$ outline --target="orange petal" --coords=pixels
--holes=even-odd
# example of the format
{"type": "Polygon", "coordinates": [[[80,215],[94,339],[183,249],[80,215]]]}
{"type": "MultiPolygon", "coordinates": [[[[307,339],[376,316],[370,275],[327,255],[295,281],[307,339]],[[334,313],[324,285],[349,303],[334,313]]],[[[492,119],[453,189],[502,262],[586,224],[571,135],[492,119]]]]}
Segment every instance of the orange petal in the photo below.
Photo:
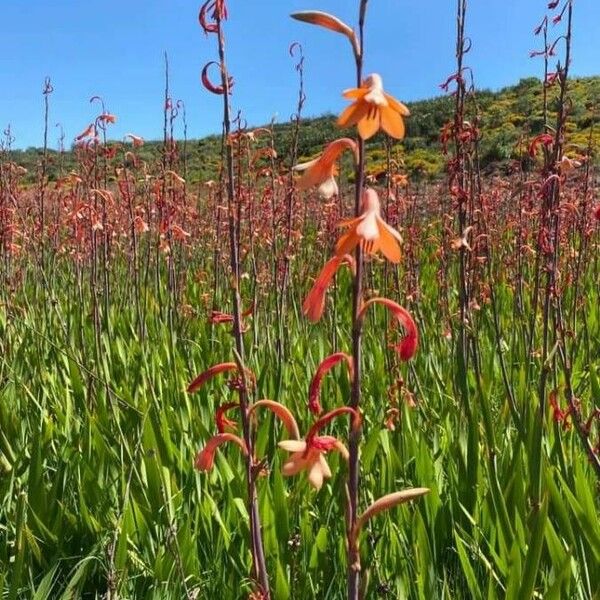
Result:
{"type": "Polygon", "coordinates": [[[379,236],[380,234],[379,243],[380,249],[386,258],[393,263],[398,263],[401,258],[401,251],[398,242],[389,230],[393,229],[385,223],[383,220],[378,218],[377,223],[378,221],[379,236]]]}
{"type": "Polygon", "coordinates": [[[369,88],[349,88],[351,89],[344,90],[342,94],[344,98],[349,99],[359,99],[364,97],[369,92],[369,88]]]}
{"type": "Polygon", "coordinates": [[[308,475],[308,479],[310,484],[318,491],[320,490],[323,484],[324,478],[324,473],[323,468],[320,461],[315,461],[312,465],[309,470],[308,475]]]}
{"type": "Polygon", "coordinates": [[[393,138],[400,139],[404,138],[405,134],[405,126],[401,116],[391,107],[380,107],[381,122],[381,126],[384,131],[393,138]]]}
{"type": "Polygon", "coordinates": [[[397,100],[392,96],[384,92],[384,95],[390,107],[401,115],[404,116],[410,116],[410,110],[402,103],[397,100]]]}
{"type": "Polygon", "coordinates": [[[282,467],[282,472],[284,476],[291,476],[296,475],[300,471],[304,469],[307,465],[306,460],[302,458],[302,453],[296,453],[287,461],[286,461],[282,467]]]}
{"type": "Polygon", "coordinates": [[[355,230],[351,230],[342,236],[338,241],[336,245],[336,255],[340,257],[353,251],[356,246],[360,243],[360,239],[355,230]]]}
{"type": "Polygon", "coordinates": [[[320,185],[324,181],[333,176],[331,164],[330,166],[318,159],[317,162],[306,170],[298,182],[299,189],[304,190],[314,186],[320,185]]]}
{"type": "Polygon", "coordinates": [[[363,218],[362,214],[361,216],[343,220],[337,224],[337,227],[340,228],[356,227],[360,222],[363,218]]]}
{"type": "Polygon", "coordinates": [[[380,127],[380,107],[376,107],[373,105],[366,105],[370,108],[365,115],[358,122],[358,133],[363,140],[366,140],[376,134],[380,127]]]}
{"type": "Polygon", "coordinates": [[[349,127],[354,125],[368,114],[369,108],[369,104],[359,100],[347,107],[338,118],[337,123],[338,127],[349,127]]]}

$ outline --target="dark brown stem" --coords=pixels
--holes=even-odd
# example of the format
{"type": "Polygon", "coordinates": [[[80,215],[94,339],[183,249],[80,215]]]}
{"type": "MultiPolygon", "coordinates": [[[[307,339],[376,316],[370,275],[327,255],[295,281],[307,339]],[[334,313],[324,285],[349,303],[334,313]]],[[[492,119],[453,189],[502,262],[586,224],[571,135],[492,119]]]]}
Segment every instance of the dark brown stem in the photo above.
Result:
{"type": "MultiPolygon", "coordinates": [[[[236,219],[236,205],[233,157],[233,148],[227,141],[231,131],[230,105],[229,100],[230,86],[225,57],[225,42],[221,19],[217,16],[218,49],[223,91],[223,131],[225,139],[226,175],[226,189],[228,205],[228,216],[230,251],[230,262],[232,279],[233,329],[237,358],[241,367],[240,373],[244,373],[245,353],[241,313],[239,248],[236,219]]],[[[248,452],[246,459],[246,472],[247,494],[254,576],[261,589],[263,599],[270,600],[269,582],[264,552],[253,462],[253,434],[247,412],[251,401],[246,384],[240,386],[239,395],[241,419],[244,439],[248,452]]]]}
{"type": "MultiPolygon", "coordinates": [[[[355,253],[356,269],[353,285],[353,301],[352,353],[354,369],[350,405],[355,410],[359,409],[361,394],[362,364],[362,328],[359,316],[362,300],[363,249],[358,245],[355,253]]],[[[361,428],[350,427],[349,438],[348,519],[348,537],[353,529],[358,517],[359,474],[359,447],[362,432],[361,428]]],[[[358,600],[360,587],[360,558],[356,551],[352,551],[349,547],[347,579],[348,595],[348,600],[358,600]]],[[[358,150],[359,160],[356,168],[355,187],[355,216],[359,216],[364,180],[365,148],[364,141],[359,136],[358,141],[358,150]]],[[[357,87],[361,86],[362,79],[364,44],[364,26],[368,0],[361,0],[359,11],[359,52],[355,54],[357,87]]]]}

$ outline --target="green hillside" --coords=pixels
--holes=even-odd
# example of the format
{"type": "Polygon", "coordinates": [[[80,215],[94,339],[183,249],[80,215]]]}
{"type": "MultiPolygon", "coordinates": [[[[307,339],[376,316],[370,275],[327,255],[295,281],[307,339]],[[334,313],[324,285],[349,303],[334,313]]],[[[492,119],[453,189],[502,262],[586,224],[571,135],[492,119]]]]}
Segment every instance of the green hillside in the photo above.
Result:
{"type": "MultiPolygon", "coordinates": [[[[523,153],[519,151],[520,140],[530,138],[543,130],[543,85],[537,78],[526,78],[517,84],[495,92],[478,91],[470,104],[471,119],[475,114],[476,107],[480,116],[481,142],[481,160],[483,168],[500,167],[523,153]]],[[[403,161],[409,175],[420,177],[435,177],[442,172],[444,163],[438,140],[440,129],[453,115],[453,97],[446,95],[427,100],[408,103],[412,115],[407,122],[407,137],[402,143],[394,145],[393,156],[403,161]]],[[[600,113],[600,77],[572,79],[569,93],[571,104],[568,129],[571,135],[567,141],[569,151],[575,154],[588,146],[591,127],[598,122],[600,113]]],[[[192,182],[202,181],[216,177],[221,144],[219,136],[210,136],[197,140],[188,140],[185,151],[188,179],[192,182]]],[[[327,142],[343,134],[336,126],[334,114],[302,120],[299,142],[299,158],[304,159],[315,156],[327,142]]],[[[292,124],[277,124],[273,128],[279,163],[283,170],[289,168],[292,124]]],[[[35,180],[41,155],[40,149],[12,150],[10,158],[27,169],[29,182],[35,180]]],[[[378,135],[368,145],[370,170],[375,173],[384,166],[387,154],[385,137],[378,135]]],[[[51,150],[49,174],[51,180],[74,167],[76,158],[71,150],[61,155],[51,150]]],[[[149,141],[136,151],[141,159],[150,163],[161,159],[162,141],[149,141]]],[[[554,121],[553,107],[556,101],[557,87],[548,87],[547,91],[550,126],[554,121]]],[[[600,131],[593,131],[594,147],[600,140],[600,131]]],[[[180,142],[178,159],[183,162],[184,148],[180,142]]]]}

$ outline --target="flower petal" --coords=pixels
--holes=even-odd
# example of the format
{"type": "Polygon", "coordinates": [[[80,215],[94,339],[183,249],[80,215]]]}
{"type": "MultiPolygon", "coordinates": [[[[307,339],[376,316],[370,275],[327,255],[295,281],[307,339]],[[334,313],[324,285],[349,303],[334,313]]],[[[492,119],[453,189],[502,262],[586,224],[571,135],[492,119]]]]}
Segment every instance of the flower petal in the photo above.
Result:
{"type": "Polygon", "coordinates": [[[405,135],[405,126],[400,114],[390,107],[380,107],[381,123],[382,129],[390,136],[396,139],[402,139],[405,135]]]}
{"type": "Polygon", "coordinates": [[[349,127],[356,124],[367,115],[370,108],[368,104],[359,100],[346,108],[338,118],[337,123],[338,127],[349,127]]]}
{"type": "Polygon", "coordinates": [[[372,105],[367,105],[369,108],[366,113],[358,122],[358,133],[363,140],[366,140],[376,134],[380,127],[380,110],[378,109],[373,110],[372,105]]]}
{"type": "Polygon", "coordinates": [[[379,217],[377,220],[379,232],[379,247],[383,254],[390,262],[395,263],[400,262],[401,256],[401,251],[398,242],[391,232],[394,230],[381,219],[379,217]]]}
{"type": "Polygon", "coordinates": [[[317,491],[321,489],[324,480],[324,476],[321,463],[318,461],[313,463],[308,472],[308,478],[309,482],[317,491]]]}
{"type": "Polygon", "coordinates": [[[292,456],[288,461],[286,461],[282,467],[282,474],[285,476],[293,476],[295,475],[307,467],[307,462],[302,457],[302,453],[297,453],[292,456]]]}
{"type": "Polygon", "coordinates": [[[351,253],[361,240],[354,229],[348,232],[341,237],[336,244],[336,256],[339,257],[351,253]]]}
{"type": "Polygon", "coordinates": [[[319,195],[325,199],[329,199],[339,194],[339,189],[335,178],[332,176],[323,181],[318,188],[319,195]]]}
{"type": "Polygon", "coordinates": [[[384,93],[387,101],[390,107],[401,115],[404,116],[410,116],[410,110],[402,103],[397,100],[392,96],[390,94],[384,93]]]}
{"type": "Polygon", "coordinates": [[[365,214],[360,224],[356,228],[356,233],[359,237],[368,242],[369,241],[376,240],[379,236],[379,231],[377,219],[377,214],[373,212],[370,212],[365,214]]]}
{"type": "Polygon", "coordinates": [[[319,456],[319,462],[322,473],[325,479],[326,478],[330,478],[332,477],[332,473],[325,457],[322,453],[319,456]]]}
{"type": "Polygon", "coordinates": [[[287,451],[297,453],[303,453],[306,449],[306,440],[283,440],[278,443],[279,447],[287,451]]]}

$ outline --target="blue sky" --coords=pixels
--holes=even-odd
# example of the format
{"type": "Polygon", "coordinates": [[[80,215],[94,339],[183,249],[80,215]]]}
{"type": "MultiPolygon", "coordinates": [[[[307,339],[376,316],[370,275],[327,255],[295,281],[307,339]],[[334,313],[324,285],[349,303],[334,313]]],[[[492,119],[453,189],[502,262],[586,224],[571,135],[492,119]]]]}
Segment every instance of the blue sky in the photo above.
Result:
{"type": "MultiPolygon", "coordinates": [[[[45,76],[51,76],[55,91],[51,98],[49,143],[56,148],[59,132],[56,123],[63,125],[66,145],[97,115],[97,108],[89,103],[90,96],[100,95],[119,120],[109,133],[115,140],[130,132],[152,139],[160,137],[162,129],[163,51],[167,51],[171,66],[171,94],[186,103],[189,137],[199,136],[220,131],[220,99],[202,89],[198,77],[205,62],[216,58],[215,36],[206,37],[198,26],[197,15],[201,2],[183,0],[2,0],[2,24],[0,28],[0,131],[10,123],[18,148],[41,144],[43,130],[41,89],[45,76]]],[[[228,0],[230,19],[227,25],[229,68],[235,79],[234,105],[253,126],[275,118],[286,122],[295,109],[298,79],[287,47],[296,40],[304,47],[307,102],[305,116],[339,111],[345,104],[339,92],[353,85],[353,64],[347,41],[339,35],[289,19],[289,12],[316,8],[334,13],[354,26],[357,1],[351,0],[228,0]]],[[[439,95],[439,84],[454,70],[455,0],[370,0],[366,35],[366,72],[380,72],[387,90],[404,101],[439,95]]],[[[528,52],[541,44],[531,33],[544,14],[547,2],[542,0],[474,0],[470,1],[467,30],[474,43],[466,63],[473,68],[477,86],[495,89],[518,81],[521,77],[540,74],[541,61],[528,59],[528,52]]],[[[572,71],[575,75],[600,74],[600,0],[575,0],[574,48],[572,71]]]]}

